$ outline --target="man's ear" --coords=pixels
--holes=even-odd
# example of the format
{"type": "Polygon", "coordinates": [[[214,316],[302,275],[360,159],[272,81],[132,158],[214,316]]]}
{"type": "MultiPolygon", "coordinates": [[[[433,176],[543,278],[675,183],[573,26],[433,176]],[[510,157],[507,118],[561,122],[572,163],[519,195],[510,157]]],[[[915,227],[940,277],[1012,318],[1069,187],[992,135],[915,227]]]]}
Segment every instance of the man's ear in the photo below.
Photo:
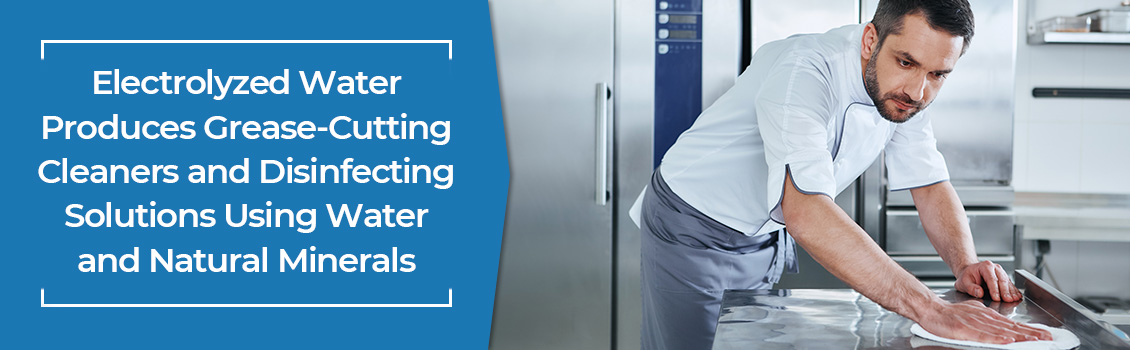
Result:
{"type": "Polygon", "coordinates": [[[865,27],[861,42],[861,55],[863,60],[869,60],[872,56],[878,42],[878,35],[876,27],[872,23],[868,23],[865,27]]]}

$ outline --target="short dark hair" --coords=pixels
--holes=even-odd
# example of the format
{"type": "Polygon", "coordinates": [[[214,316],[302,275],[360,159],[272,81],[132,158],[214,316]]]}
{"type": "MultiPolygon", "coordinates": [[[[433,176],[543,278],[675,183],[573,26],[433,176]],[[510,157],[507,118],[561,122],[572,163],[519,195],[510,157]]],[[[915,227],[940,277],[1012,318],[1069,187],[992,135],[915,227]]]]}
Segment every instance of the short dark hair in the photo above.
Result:
{"type": "Polygon", "coordinates": [[[878,34],[880,47],[888,35],[901,33],[904,23],[904,18],[909,15],[923,15],[930,27],[936,30],[943,30],[955,36],[963,37],[962,55],[971,43],[974,32],[974,17],[967,0],[880,0],[871,23],[876,27],[878,34]]]}

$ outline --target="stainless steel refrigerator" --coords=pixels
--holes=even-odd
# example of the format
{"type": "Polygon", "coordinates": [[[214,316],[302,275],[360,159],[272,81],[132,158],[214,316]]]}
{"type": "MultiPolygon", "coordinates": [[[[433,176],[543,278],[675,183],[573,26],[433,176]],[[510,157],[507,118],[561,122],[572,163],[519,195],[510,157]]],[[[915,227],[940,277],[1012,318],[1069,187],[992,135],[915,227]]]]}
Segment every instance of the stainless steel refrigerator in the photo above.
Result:
{"type": "Polygon", "coordinates": [[[492,349],[638,349],[640,316],[639,264],[639,232],[626,212],[649,179],[657,157],[702,110],[731,86],[738,73],[741,47],[741,2],[716,0],[580,0],[574,1],[492,0],[490,6],[511,170],[511,179],[491,339],[492,349]]]}
{"type": "Polygon", "coordinates": [[[562,1],[491,1],[490,6],[511,173],[511,177],[491,337],[492,349],[608,349],[613,323],[609,313],[612,307],[613,215],[608,190],[612,184],[610,143],[612,100],[609,96],[613,83],[613,3],[603,0],[562,1]]]}

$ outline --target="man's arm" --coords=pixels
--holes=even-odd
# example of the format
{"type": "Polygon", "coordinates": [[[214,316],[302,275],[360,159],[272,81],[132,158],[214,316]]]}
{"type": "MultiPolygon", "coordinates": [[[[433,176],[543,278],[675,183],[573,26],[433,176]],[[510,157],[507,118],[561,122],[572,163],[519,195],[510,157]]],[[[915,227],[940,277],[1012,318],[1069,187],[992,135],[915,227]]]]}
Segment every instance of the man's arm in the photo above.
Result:
{"type": "Polygon", "coordinates": [[[790,174],[786,174],[782,202],[782,211],[790,233],[817,261],[837,277],[865,296],[886,308],[917,322],[926,330],[943,337],[1001,344],[1022,340],[1051,339],[1048,332],[1016,323],[975,301],[953,304],[943,301],[886,255],[862,229],[857,225],[827,196],[820,194],[803,194],[794,186],[790,174]]]}
{"type": "Polygon", "coordinates": [[[983,282],[988,289],[989,296],[995,301],[1013,302],[1021,300],[1021,295],[1008,277],[1007,272],[999,265],[988,261],[978,262],[967,217],[954,188],[947,180],[932,185],[911,189],[911,194],[928,237],[935,248],[951,269],[958,280],[955,284],[955,289],[979,298],[984,297],[985,292],[981,286],[983,282]]]}

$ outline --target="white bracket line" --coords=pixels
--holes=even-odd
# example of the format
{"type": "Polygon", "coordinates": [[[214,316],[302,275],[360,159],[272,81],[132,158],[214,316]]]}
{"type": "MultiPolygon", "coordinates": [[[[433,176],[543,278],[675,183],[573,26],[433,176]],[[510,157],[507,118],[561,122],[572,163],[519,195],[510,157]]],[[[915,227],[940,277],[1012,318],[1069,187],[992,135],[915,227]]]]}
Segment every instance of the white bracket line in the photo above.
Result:
{"type": "Polygon", "coordinates": [[[45,59],[45,45],[48,44],[447,44],[449,49],[448,56],[449,60],[452,60],[453,40],[41,40],[41,60],[45,59]]]}
{"type": "Polygon", "coordinates": [[[449,288],[449,298],[447,304],[49,304],[45,303],[45,289],[41,289],[41,308],[49,307],[66,308],[449,308],[453,307],[453,291],[449,288]]]}

